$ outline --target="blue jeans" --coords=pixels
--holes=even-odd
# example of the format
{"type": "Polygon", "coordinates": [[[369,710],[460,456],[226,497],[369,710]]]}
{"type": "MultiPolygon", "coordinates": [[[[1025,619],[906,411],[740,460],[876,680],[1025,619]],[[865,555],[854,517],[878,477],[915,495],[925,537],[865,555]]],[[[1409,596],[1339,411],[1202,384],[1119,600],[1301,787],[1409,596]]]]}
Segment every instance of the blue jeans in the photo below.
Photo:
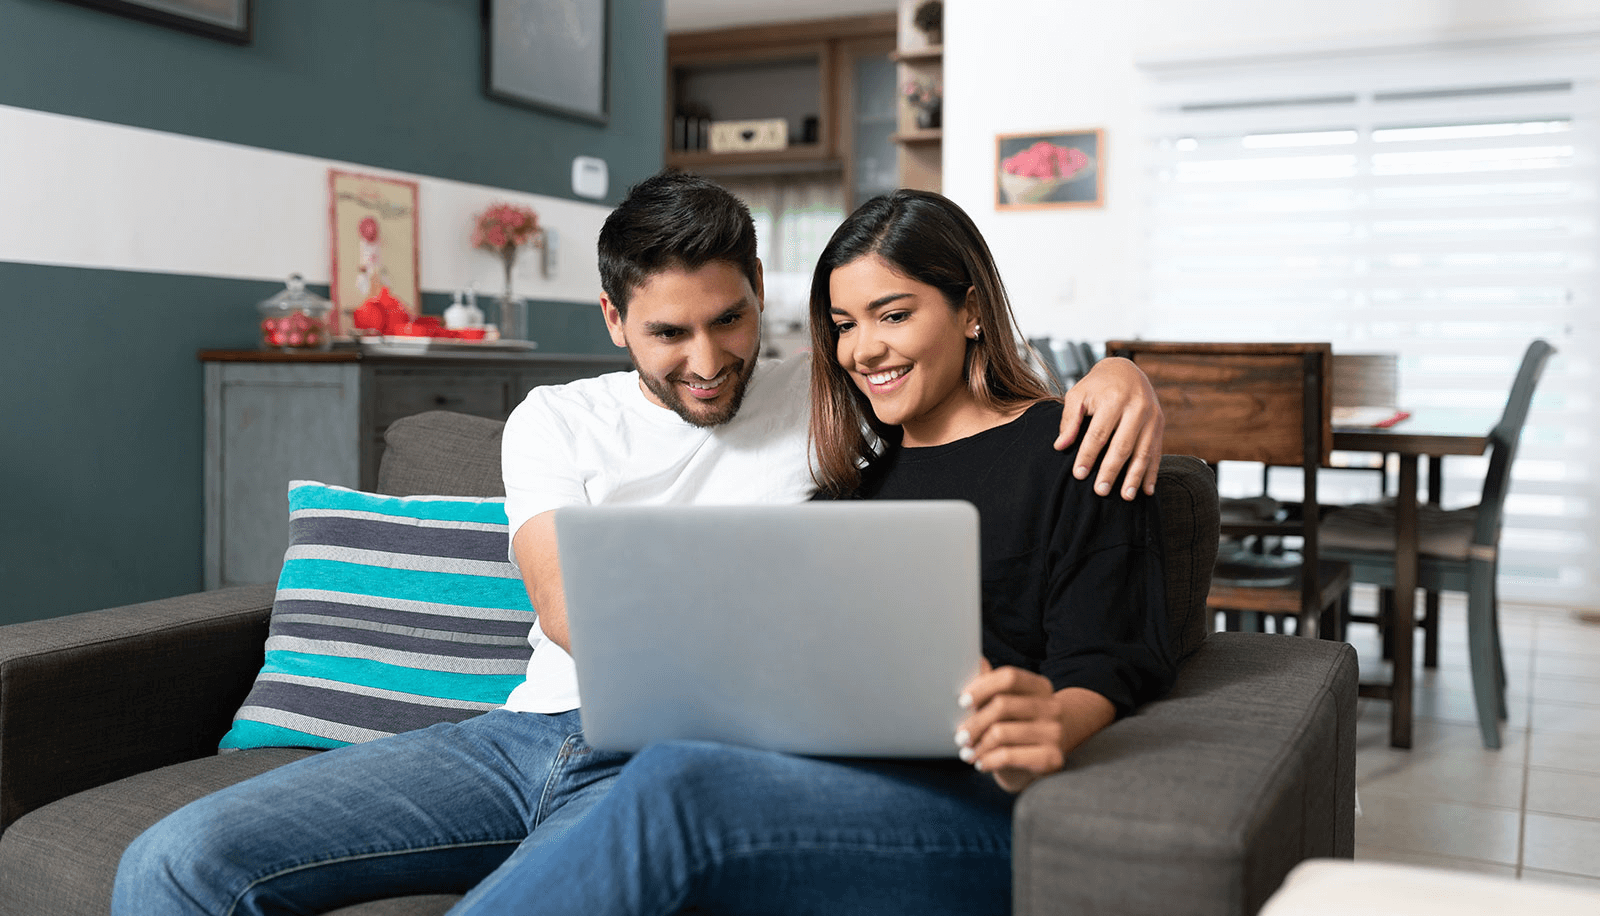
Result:
{"type": "Polygon", "coordinates": [[[492,889],[498,869],[572,829],[612,783],[627,755],[595,752],[583,742],[577,712],[543,715],[495,711],[457,725],[447,724],[305,758],[199,800],[168,816],[134,841],[124,855],[116,877],[113,914],[245,914],[321,912],[364,899],[422,893],[464,893],[478,884],[492,889]]]}
{"type": "Polygon", "coordinates": [[[1008,914],[1011,910],[1011,798],[988,777],[956,762],[878,761],[805,758],[702,742],[670,742],[648,747],[632,758],[574,832],[524,850],[452,913],[671,914],[690,907],[715,913],[760,914],[1008,914]]]}

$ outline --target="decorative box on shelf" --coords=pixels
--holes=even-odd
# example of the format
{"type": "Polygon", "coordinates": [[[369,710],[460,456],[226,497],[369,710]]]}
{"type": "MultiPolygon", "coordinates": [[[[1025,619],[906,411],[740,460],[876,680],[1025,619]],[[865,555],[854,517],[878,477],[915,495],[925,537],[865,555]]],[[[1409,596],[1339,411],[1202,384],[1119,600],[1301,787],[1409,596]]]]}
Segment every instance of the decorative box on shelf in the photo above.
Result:
{"type": "Polygon", "coordinates": [[[788,146],[787,120],[781,118],[755,120],[717,121],[710,125],[709,148],[712,153],[783,150],[788,146]]]}

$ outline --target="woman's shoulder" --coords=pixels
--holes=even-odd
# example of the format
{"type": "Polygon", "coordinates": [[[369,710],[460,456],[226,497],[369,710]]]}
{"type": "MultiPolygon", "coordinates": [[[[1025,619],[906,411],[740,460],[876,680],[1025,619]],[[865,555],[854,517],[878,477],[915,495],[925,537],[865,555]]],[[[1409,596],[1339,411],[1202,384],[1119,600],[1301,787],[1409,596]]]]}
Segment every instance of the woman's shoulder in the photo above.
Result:
{"type": "MultiPolygon", "coordinates": [[[[1054,442],[1059,433],[1064,410],[1064,403],[1058,398],[1050,398],[1037,401],[1028,406],[1014,422],[1021,437],[1030,442],[1041,441],[1054,442]]],[[[1076,453],[1076,443],[1068,452],[1076,453]]]]}

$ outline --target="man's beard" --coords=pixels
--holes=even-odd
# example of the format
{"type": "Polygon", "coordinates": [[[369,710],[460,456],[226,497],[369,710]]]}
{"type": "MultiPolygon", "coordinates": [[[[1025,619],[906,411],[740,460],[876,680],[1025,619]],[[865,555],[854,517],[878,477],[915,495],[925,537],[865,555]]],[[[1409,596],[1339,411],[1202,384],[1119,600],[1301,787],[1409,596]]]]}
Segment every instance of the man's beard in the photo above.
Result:
{"type": "Polygon", "coordinates": [[[733,386],[725,401],[710,412],[695,412],[690,409],[689,401],[681,390],[681,377],[673,376],[663,379],[640,371],[639,376],[644,385],[663,404],[692,426],[701,427],[714,427],[727,422],[735,416],[741,405],[757,362],[752,359],[737,364],[729,370],[730,378],[723,382],[723,386],[733,386]]]}

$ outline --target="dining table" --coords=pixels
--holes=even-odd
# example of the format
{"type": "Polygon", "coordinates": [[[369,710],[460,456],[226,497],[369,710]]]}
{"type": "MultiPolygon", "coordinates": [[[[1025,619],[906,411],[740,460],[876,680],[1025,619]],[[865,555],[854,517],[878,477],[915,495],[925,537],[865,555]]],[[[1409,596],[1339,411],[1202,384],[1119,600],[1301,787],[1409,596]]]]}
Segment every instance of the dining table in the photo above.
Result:
{"type": "Polygon", "coordinates": [[[1418,580],[1418,502],[1419,458],[1428,458],[1427,501],[1437,505],[1442,499],[1443,461],[1446,456],[1476,456],[1488,451],[1491,431],[1499,415],[1482,410],[1411,408],[1406,417],[1388,426],[1340,426],[1336,417],[1331,441],[1337,451],[1391,454],[1398,456],[1397,494],[1396,507],[1396,523],[1392,655],[1392,678],[1388,684],[1362,683],[1359,695],[1390,700],[1391,706],[1390,746],[1409,749],[1413,743],[1415,596],[1418,580]]]}

